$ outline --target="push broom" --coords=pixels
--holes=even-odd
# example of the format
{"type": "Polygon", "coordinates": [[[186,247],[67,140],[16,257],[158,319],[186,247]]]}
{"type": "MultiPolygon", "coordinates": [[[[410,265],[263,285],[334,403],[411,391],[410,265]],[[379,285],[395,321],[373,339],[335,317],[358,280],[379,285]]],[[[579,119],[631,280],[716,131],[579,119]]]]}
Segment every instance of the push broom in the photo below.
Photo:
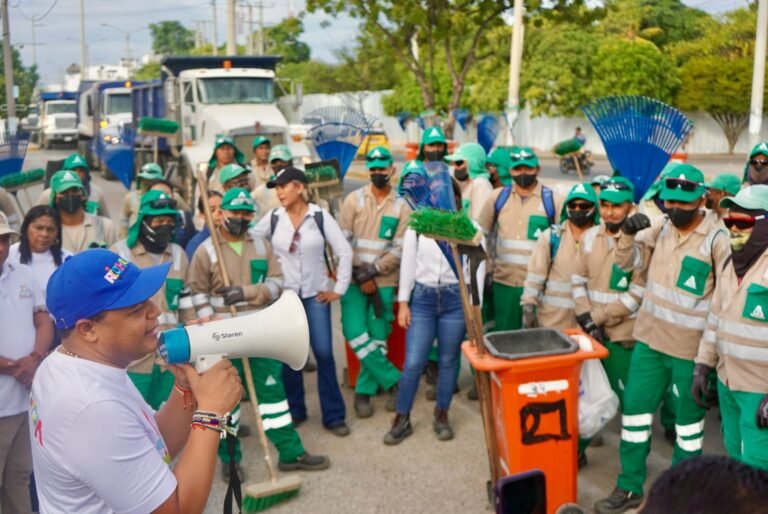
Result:
{"type": "MultiPolygon", "coordinates": [[[[458,211],[454,201],[451,180],[447,167],[444,163],[428,163],[424,165],[410,166],[404,170],[398,190],[414,210],[409,224],[417,233],[435,240],[457,276],[468,339],[474,343],[480,356],[486,353],[479,294],[476,272],[480,263],[486,256],[480,245],[482,235],[463,211],[458,211]],[[461,263],[460,250],[470,258],[472,301],[470,301],[461,263]]],[[[476,371],[475,376],[483,424],[491,478],[488,489],[489,500],[493,502],[493,487],[500,477],[498,444],[495,433],[493,420],[489,376],[487,372],[476,371]]]]}
{"type": "MultiPolygon", "coordinates": [[[[243,488],[245,493],[241,508],[243,513],[259,512],[292,498],[298,495],[302,482],[301,478],[297,475],[278,476],[274,461],[272,459],[265,431],[262,420],[251,369],[247,358],[241,359],[246,381],[246,386],[255,415],[258,437],[262,449],[269,478],[267,482],[248,484],[243,488]]],[[[229,287],[231,282],[222,257],[219,243],[218,234],[214,225],[210,208],[207,201],[202,201],[206,219],[218,263],[220,273],[225,287],[229,287]]],[[[198,171],[198,181],[201,198],[206,199],[208,195],[206,180],[203,171],[198,171]]],[[[237,473],[233,471],[232,476],[236,481],[230,487],[234,485],[236,499],[239,495],[236,489],[240,486],[237,473]]],[[[232,317],[237,317],[237,311],[235,305],[230,305],[230,312],[232,317]]]]}

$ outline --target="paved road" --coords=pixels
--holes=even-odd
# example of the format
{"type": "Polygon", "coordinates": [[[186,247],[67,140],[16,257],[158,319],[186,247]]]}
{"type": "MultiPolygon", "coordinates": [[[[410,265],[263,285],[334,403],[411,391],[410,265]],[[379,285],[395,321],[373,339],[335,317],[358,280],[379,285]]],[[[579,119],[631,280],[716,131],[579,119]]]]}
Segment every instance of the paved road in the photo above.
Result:
{"type": "MultiPolygon", "coordinates": [[[[461,393],[455,396],[450,414],[457,438],[449,442],[438,442],[431,430],[432,403],[425,400],[422,386],[412,413],[415,433],[399,446],[387,447],[381,441],[389,427],[391,415],[384,410],[384,397],[375,399],[376,414],[368,420],[356,420],[351,409],[353,393],[348,387],[341,388],[348,407],[348,420],[352,433],[348,438],[337,438],[323,429],[320,420],[315,373],[305,373],[309,419],[298,429],[308,450],[328,454],[332,460],[332,468],[321,473],[302,473],[303,489],[298,498],[271,510],[276,513],[300,512],[311,513],[479,513],[488,512],[485,493],[487,466],[482,427],[477,403],[466,400],[465,393],[472,380],[465,361],[459,379],[461,393]]],[[[589,464],[579,475],[579,503],[590,513],[593,502],[611,492],[618,470],[619,421],[615,419],[604,431],[605,446],[588,450],[589,464]]],[[[673,448],[662,438],[663,431],[658,424],[654,428],[654,444],[648,460],[650,482],[669,465],[673,448]]],[[[248,482],[267,480],[256,437],[244,438],[245,468],[248,482]]],[[[707,453],[724,453],[716,411],[711,410],[707,418],[704,448],[707,453]]],[[[339,377],[343,376],[345,361],[338,306],[333,311],[335,352],[339,377]]],[[[734,159],[722,159],[700,163],[708,175],[722,170],[739,173],[743,160],[740,156],[734,159]]],[[[63,159],[70,151],[58,150],[29,152],[25,169],[43,166],[46,159],[63,159]]],[[[126,189],[117,182],[107,182],[97,175],[94,180],[102,186],[111,205],[119,206],[126,189]]],[[[211,514],[220,512],[226,487],[217,474],[214,480],[214,489],[205,512],[211,514]]],[[[547,182],[562,178],[554,160],[543,160],[544,177],[547,182]]],[[[247,406],[243,409],[245,424],[254,425],[252,410],[247,406]]],[[[607,171],[607,163],[598,161],[595,171],[607,171]]],[[[346,188],[352,188],[362,183],[350,181],[346,188]]],[[[31,192],[33,200],[39,193],[39,188],[31,192]]],[[[569,175],[564,181],[574,182],[569,175]]]]}

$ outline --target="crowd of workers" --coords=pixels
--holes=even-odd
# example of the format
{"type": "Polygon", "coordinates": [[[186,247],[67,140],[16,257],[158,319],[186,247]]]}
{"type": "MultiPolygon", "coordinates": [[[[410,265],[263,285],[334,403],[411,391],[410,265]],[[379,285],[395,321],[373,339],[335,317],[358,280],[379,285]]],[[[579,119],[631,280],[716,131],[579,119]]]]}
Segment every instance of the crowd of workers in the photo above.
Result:
{"type": "MultiPolygon", "coordinates": [[[[166,264],[168,273],[152,297],[159,331],[202,319],[255,312],[277,300],[284,289],[298,293],[307,316],[324,428],[340,438],[350,434],[333,352],[331,303],[340,301],[343,336],[362,366],[354,390],[353,411],[359,419],[373,416],[372,396],[386,394],[386,409],[395,414],[383,443],[398,444],[413,432],[410,416],[422,374],[428,374],[427,398],[436,402],[432,428],[441,442],[455,437],[448,415],[457,380],[465,327],[457,275],[435,241],[408,228],[410,206],[397,194],[395,160],[385,146],[372,149],[365,160],[371,183],[347,195],[335,216],[325,207],[309,201],[307,176],[295,166],[289,149],[258,136],[253,142],[253,159],[249,164],[230,137],[217,137],[208,168],[208,195],[187,203],[155,162],[142,167],[113,224],[105,198],[80,154],[70,155],[35,205],[22,217],[0,196],[5,215],[0,218],[0,392],[0,462],[3,466],[0,511],[10,514],[30,512],[28,484],[32,468],[66,452],[67,436],[48,426],[44,445],[39,418],[50,411],[42,384],[35,386],[30,407],[30,387],[37,368],[53,353],[58,360],[82,357],[68,343],[75,319],[54,301],[49,279],[68,258],[101,247],[119,255],[116,278],[129,263],[141,269],[166,264]],[[406,330],[406,356],[402,372],[387,357],[387,341],[394,323],[406,330]],[[214,227],[206,226],[205,203],[211,210],[214,227]],[[217,230],[218,252],[209,230],[217,230]]],[[[405,170],[433,160],[451,164],[455,202],[483,232],[490,259],[471,278],[469,269],[462,269],[466,279],[481,284],[485,325],[495,331],[542,327],[556,329],[580,328],[610,349],[603,366],[621,405],[621,471],[614,491],[594,506],[599,514],[619,513],[642,504],[653,417],[659,406],[666,437],[674,445],[673,464],[701,453],[706,409],[719,403],[727,454],[754,467],[768,469],[768,225],[768,142],[751,151],[742,180],[724,173],[707,182],[701,170],[687,164],[669,164],[640,202],[635,204],[634,186],[627,178],[603,176],[575,185],[564,195],[540,182],[538,157],[530,147],[497,148],[487,156],[481,146],[468,142],[449,155],[444,133],[435,126],[424,131],[417,160],[405,164],[405,170]]],[[[280,470],[322,470],[331,466],[329,457],[307,451],[295,427],[308,419],[302,373],[266,357],[249,360],[265,432],[277,450],[280,470]]],[[[152,351],[128,364],[128,376],[145,402],[156,410],[176,396],[187,398],[192,384],[158,362],[152,351]]],[[[73,484],[96,483],[88,459],[37,476],[41,505],[53,505],[72,492],[73,484]]],[[[233,468],[243,478],[239,440],[229,449],[223,439],[218,451],[223,478],[229,480],[233,468]]],[[[109,507],[114,487],[65,502],[76,511],[82,506],[109,507]]],[[[122,490],[138,493],[137,504],[151,505],[154,493],[120,483],[122,490]]],[[[587,464],[588,439],[579,444],[579,466],[587,464]]],[[[239,406],[232,405],[230,423],[239,426],[239,406]]],[[[61,419],[61,431],[71,430],[73,420],[61,419]]],[[[251,431],[240,425],[240,438],[251,431]]]]}

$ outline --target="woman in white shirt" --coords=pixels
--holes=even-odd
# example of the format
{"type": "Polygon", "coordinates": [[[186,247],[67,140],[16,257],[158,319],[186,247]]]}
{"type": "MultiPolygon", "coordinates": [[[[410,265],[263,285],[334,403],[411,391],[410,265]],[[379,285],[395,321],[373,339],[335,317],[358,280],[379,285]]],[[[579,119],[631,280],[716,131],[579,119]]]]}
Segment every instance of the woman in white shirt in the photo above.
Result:
{"type": "MultiPolygon", "coordinates": [[[[433,426],[439,440],[443,441],[453,439],[453,432],[448,420],[448,411],[457,382],[460,357],[460,345],[464,339],[466,330],[457,276],[435,240],[419,235],[409,227],[404,236],[400,273],[398,296],[399,305],[398,322],[402,328],[407,329],[405,362],[399,386],[395,420],[384,439],[385,444],[398,444],[412,433],[410,414],[421,376],[434,341],[437,339],[439,357],[438,364],[437,395],[433,426]]],[[[476,279],[481,299],[485,272],[485,262],[478,267],[476,279]]],[[[456,205],[461,206],[461,191],[457,182],[452,180],[456,205]]],[[[465,279],[469,284],[469,272],[467,259],[462,259],[465,279]]]]}
{"type": "MultiPolygon", "coordinates": [[[[346,410],[337,379],[332,346],[331,303],[338,300],[347,290],[351,278],[352,260],[352,249],[336,221],[328,211],[306,201],[303,194],[307,183],[306,175],[298,168],[288,167],[277,172],[276,177],[267,183],[267,188],[274,188],[282,207],[266,212],[253,231],[271,241],[282,268],[285,289],[290,289],[297,293],[302,300],[309,324],[310,344],[317,361],[317,375],[323,426],[338,436],[347,436],[350,431],[345,421],[346,410]],[[335,284],[332,288],[325,256],[326,242],[338,259],[338,265],[335,271],[335,284]]],[[[307,419],[302,373],[284,366],[283,377],[286,393],[294,423],[298,424],[307,419]]]]}
{"type": "Polygon", "coordinates": [[[61,220],[57,210],[47,205],[39,205],[31,208],[27,213],[22,224],[20,241],[11,246],[9,256],[10,261],[29,266],[42,290],[45,291],[50,275],[72,254],[62,248],[61,235],[61,220]]]}

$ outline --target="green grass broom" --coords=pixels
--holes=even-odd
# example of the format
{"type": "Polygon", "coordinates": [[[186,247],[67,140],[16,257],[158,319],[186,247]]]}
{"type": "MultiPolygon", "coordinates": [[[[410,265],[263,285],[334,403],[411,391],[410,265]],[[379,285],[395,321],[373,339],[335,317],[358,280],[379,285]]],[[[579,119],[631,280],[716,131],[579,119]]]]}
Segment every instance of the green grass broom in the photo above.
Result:
{"type": "MultiPolygon", "coordinates": [[[[242,488],[245,494],[241,508],[241,513],[252,513],[259,512],[288,500],[298,495],[302,482],[301,478],[297,475],[278,476],[276,468],[272,459],[261,416],[253,378],[248,359],[243,358],[242,362],[248,394],[255,414],[258,438],[262,449],[269,477],[267,482],[248,484],[242,488]]],[[[218,234],[213,223],[211,211],[207,202],[202,202],[206,219],[217,258],[220,273],[225,286],[229,287],[231,283],[222,257],[218,239],[218,234]]],[[[204,172],[198,171],[198,185],[202,199],[208,197],[207,185],[204,172]]],[[[230,305],[230,312],[233,318],[237,316],[237,311],[234,305],[230,305]]]]}

